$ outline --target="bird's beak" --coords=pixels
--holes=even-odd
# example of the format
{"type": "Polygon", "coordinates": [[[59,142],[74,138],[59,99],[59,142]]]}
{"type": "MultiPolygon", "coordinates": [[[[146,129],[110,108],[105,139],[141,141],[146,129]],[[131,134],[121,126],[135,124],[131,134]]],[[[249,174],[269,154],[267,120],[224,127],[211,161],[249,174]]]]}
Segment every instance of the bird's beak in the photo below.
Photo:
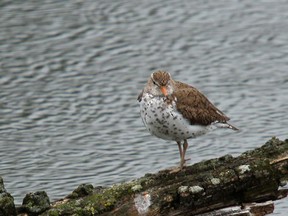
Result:
{"type": "Polygon", "coordinates": [[[168,95],[167,90],[167,89],[165,86],[161,86],[160,89],[164,96],[167,96],[168,95]]]}

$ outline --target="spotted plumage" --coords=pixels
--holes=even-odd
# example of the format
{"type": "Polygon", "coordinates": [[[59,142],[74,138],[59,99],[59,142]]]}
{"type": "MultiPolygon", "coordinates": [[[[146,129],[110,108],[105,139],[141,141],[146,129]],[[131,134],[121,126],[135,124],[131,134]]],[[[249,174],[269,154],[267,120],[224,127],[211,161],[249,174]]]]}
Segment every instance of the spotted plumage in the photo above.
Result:
{"type": "Polygon", "coordinates": [[[170,74],[165,71],[157,71],[152,73],[146,85],[138,98],[140,106],[141,117],[145,126],[151,134],[163,139],[176,141],[178,145],[180,156],[180,168],[182,169],[185,163],[185,155],[188,145],[187,139],[196,137],[205,134],[211,130],[218,128],[229,128],[237,131],[237,128],[228,123],[229,118],[212,104],[204,95],[195,88],[189,85],[172,79],[170,74]]]}

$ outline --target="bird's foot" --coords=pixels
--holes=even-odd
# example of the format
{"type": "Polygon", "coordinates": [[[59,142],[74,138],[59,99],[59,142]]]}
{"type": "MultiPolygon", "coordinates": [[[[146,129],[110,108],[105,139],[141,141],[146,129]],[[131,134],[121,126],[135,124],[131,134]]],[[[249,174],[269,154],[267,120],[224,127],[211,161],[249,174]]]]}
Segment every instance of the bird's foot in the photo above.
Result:
{"type": "Polygon", "coordinates": [[[170,169],[169,174],[177,173],[181,171],[183,169],[179,167],[174,167],[170,169]]]}
{"type": "Polygon", "coordinates": [[[180,165],[180,169],[184,169],[182,168],[185,167],[186,163],[186,161],[192,160],[189,158],[187,159],[185,159],[181,160],[180,165]]]}

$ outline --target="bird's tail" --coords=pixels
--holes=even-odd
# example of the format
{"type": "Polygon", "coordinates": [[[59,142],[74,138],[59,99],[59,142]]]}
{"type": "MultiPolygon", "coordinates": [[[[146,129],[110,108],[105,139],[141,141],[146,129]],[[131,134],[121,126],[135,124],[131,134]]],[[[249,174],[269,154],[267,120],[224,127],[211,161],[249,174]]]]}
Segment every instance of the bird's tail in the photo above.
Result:
{"type": "Polygon", "coordinates": [[[227,122],[216,122],[215,125],[216,127],[221,128],[228,128],[236,131],[239,130],[238,128],[234,126],[227,122]]]}
{"type": "Polygon", "coordinates": [[[229,128],[236,131],[239,130],[239,129],[232,125],[226,122],[227,126],[228,124],[228,128],[229,128]]]}

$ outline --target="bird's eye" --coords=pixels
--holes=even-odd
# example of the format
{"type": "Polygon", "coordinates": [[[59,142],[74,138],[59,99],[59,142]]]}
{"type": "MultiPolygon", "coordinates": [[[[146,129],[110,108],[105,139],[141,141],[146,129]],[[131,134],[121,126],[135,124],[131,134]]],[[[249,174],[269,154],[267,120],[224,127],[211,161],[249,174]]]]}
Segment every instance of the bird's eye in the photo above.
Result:
{"type": "Polygon", "coordinates": [[[154,83],[152,84],[157,85],[155,81],[152,82],[154,83]]]}

